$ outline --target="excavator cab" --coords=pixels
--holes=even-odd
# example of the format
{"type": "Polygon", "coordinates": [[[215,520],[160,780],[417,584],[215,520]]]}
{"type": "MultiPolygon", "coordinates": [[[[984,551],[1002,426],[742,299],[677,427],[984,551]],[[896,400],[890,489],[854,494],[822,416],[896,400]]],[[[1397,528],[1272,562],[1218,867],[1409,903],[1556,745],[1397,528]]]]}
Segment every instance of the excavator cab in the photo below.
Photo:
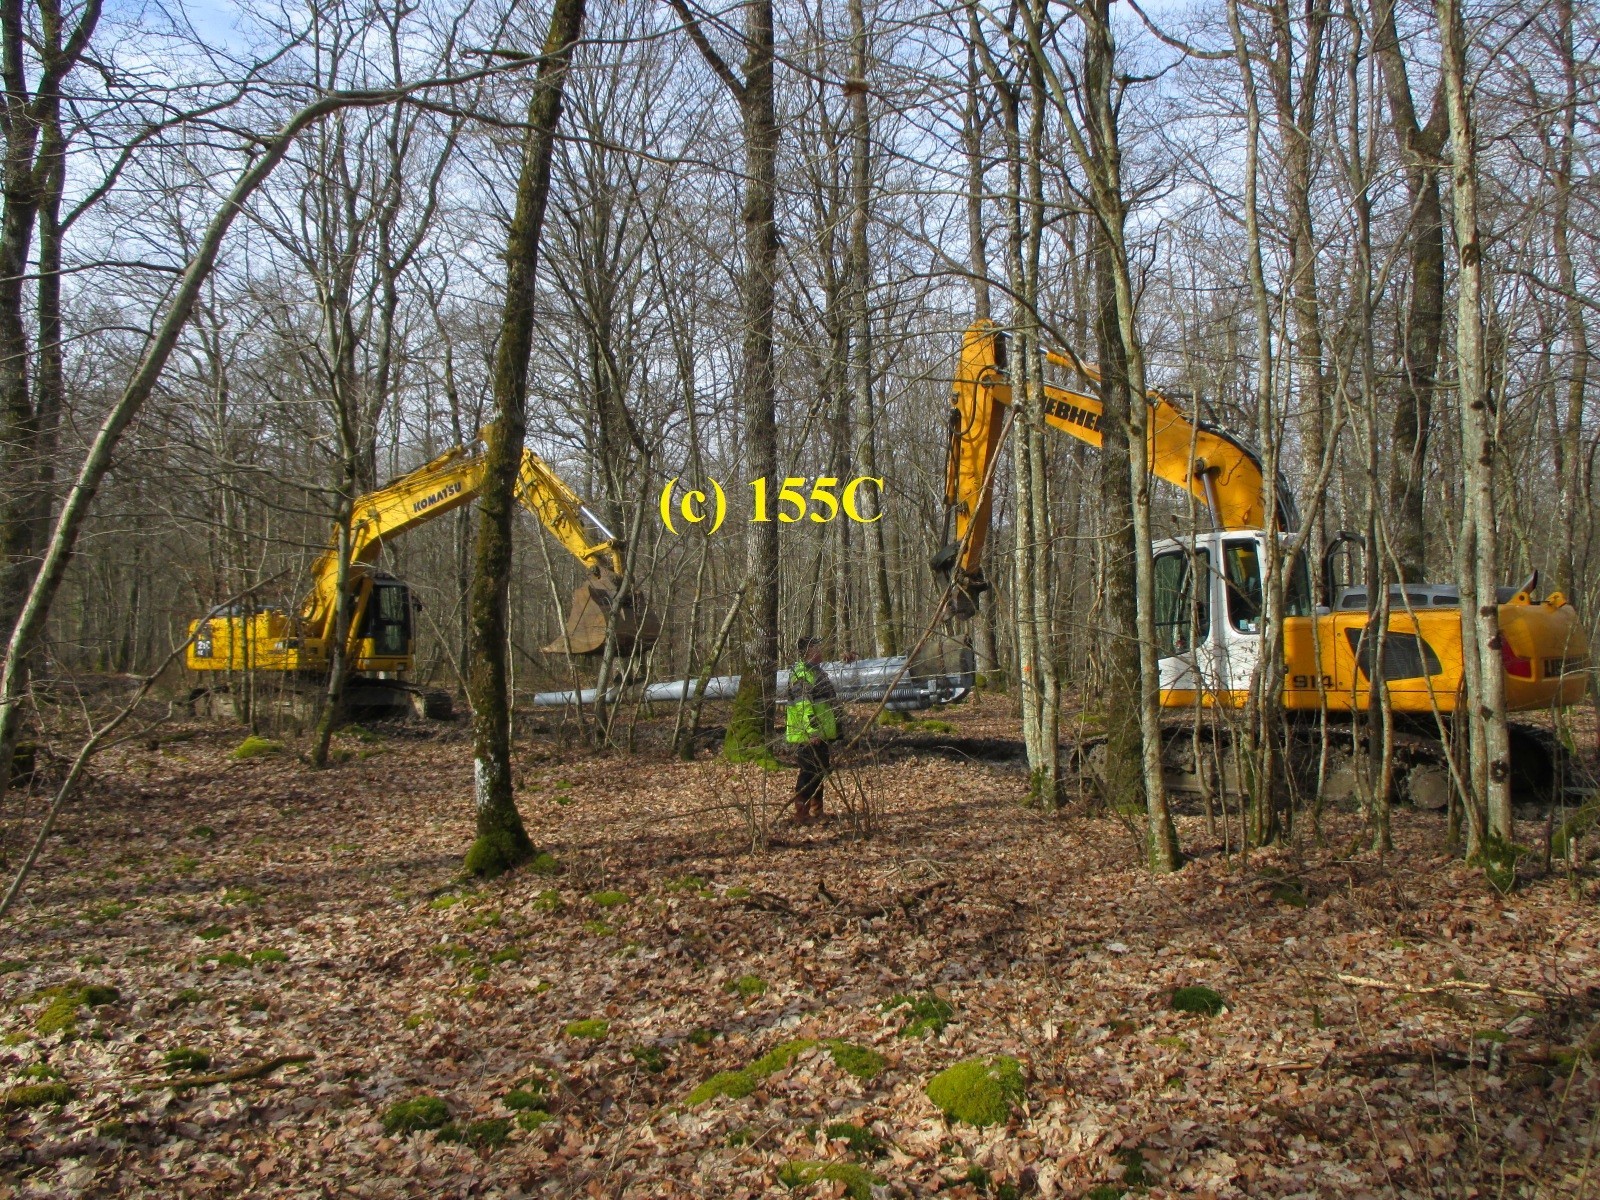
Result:
{"type": "Polygon", "coordinates": [[[353,657],[354,666],[361,671],[399,672],[411,669],[413,653],[413,603],[409,587],[405,582],[385,573],[374,573],[362,585],[358,594],[353,657]]]}

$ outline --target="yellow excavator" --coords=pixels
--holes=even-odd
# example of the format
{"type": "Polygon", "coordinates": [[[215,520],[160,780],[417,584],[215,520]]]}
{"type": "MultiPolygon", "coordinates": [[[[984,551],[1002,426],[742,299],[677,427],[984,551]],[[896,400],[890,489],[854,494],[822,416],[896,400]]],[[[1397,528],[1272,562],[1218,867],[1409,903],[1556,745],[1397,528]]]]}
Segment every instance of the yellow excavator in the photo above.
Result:
{"type": "MultiPolygon", "coordinates": [[[[1244,706],[1260,659],[1265,609],[1261,566],[1266,550],[1264,475],[1260,457],[1220,427],[1192,420],[1170,398],[1150,391],[1147,434],[1150,470],[1155,476],[1192,494],[1209,514],[1212,530],[1154,544],[1155,622],[1160,652],[1161,704],[1167,709],[1244,706]]],[[[1283,616],[1284,706],[1292,712],[1366,712],[1377,675],[1397,718],[1396,771],[1398,793],[1422,807],[1443,807],[1450,791],[1437,727],[1454,713],[1462,695],[1463,665],[1460,596],[1456,585],[1406,583],[1390,586],[1387,627],[1380,639],[1371,627],[1381,606],[1364,585],[1340,585],[1337,567],[1354,535],[1340,533],[1324,549],[1320,605],[1303,555],[1288,565],[1283,616]]],[[[992,471],[1011,397],[1005,334],[984,320],[966,331],[952,394],[945,502],[954,537],[933,558],[934,569],[955,585],[953,609],[957,618],[972,617],[987,584],[980,565],[991,518],[992,471]]],[[[1586,692],[1590,648],[1575,609],[1559,591],[1535,600],[1537,573],[1519,587],[1499,589],[1501,648],[1508,711],[1527,713],[1577,704],[1586,692]]],[[[1066,385],[1075,376],[1098,382],[1097,370],[1067,354],[1044,353],[1044,419],[1051,427],[1096,447],[1101,444],[1102,403],[1066,385]]],[[[1526,800],[1548,797],[1560,781],[1560,746],[1540,729],[1516,724],[1512,740],[1514,793],[1526,800]]],[[[1224,782],[1232,773],[1224,754],[1204,781],[1204,764],[1179,759],[1168,773],[1175,791],[1200,791],[1224,782]]],[[[1282,481],[1277,487],[1279,544],[1287,548],[1299,518],[1282,481]]]]}
{"type": "MultiPolygon", "coordinates": [[[[414,667],[414,602],[407,583],[372,567],[384,544],[477,498],[485,474],[485,429],[471,442],[451,449],[383,487],[359,497],[354,505],[349,544],[352,611],[348,646],[347,708],[366,715],[393,716],[411,710],[433,719],[450,716],[449,693],[423,691],[405,678],[414,667]]],[[[660,622],[635,589],[622,589],[623,564],[619,540],[538,455],[524,449],[516,497],[590,574],[574,593],[563,635],[542,649],[547,653],[594,654],[604,649],[610,624],[618,656],[649,649],[659,635],[660,622]]],[[[283,680],[292,695],[314,699],[329,670],[338,599],[338,528],[328,547],[312,565],[310,585],[297,613],[271,608],[249,612],[233,607],[215,610],[191,624],[185,664],[204,679],[253,671],[283,680]]],[[[229,706],[227,681],[195,688],[196,708],[226,711],[229,706]]]]}

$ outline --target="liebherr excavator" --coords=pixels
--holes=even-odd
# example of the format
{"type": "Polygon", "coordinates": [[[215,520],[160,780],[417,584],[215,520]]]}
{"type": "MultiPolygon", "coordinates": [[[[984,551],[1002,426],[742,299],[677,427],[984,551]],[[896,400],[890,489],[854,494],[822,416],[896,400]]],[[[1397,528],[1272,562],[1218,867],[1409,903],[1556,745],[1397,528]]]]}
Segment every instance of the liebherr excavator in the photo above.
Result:
{"type": "MultiPolygon", "coordinates": [[[[479,494],[485,474],[486,430],[469,443],[455,448],[354,502],[349,547],[352,606],[348,654],[347,708],[362,713],[393,716],[412,708],[429,717],[449,716],[449,694],[423,692],[404,678],[413,668],[413,602],[408,584],[372,567],[384,544],[425,523],[470,503],[479,494]]],[[[608,614],[612,614],[618,655],[628,656],[635,647],[647,650],[659,635],[660,621],[635,590],[622,590],[623,565],[619,541],[539,455],[524,449],[516,497],[591,575],[574,593],[564,633],[543,650],[548,653],[595,654],[606,645],[608,614]]],[[[218,609],[192,623],[185,664],[203,677],[250,671],[273,674],[296,686],[298,694],[313,696],[328,674],[337,615],[338,528],[328,546],[313,564],[309,589],[297,614],[272,608],[250,612],[218,609]]],[[[226,687],[197,688],[197,699],[221,700],[226,687]]]]}
{"type": "MultiPolygon", "coordinates": [[[[1210,512],[1212,531],[1157,542],[1153,548],[1162,707],[1242,707],[1260,660],[1264,613],[1265,490],[1261,459],[1238,439],[1219,427],[1193,421],[1167,397],[1153,390],[1148,396],[1148,458],[1152,474],[1191,493],[1210,512]]],[[[1449,788],[1437,723],[1454,712],[1462,694],[1463,656],[1459,589],[1453,585],[1407,583],[1390,587],[1388,629],[1381,640],[1370,629],[1379,608],[1364,586],[1337,586],[1335,556],[1352,535],[1340,534],[1323,551],[1324,604],[1317,604],[1304,556],[1287,566],[1283,617],[1284,673],[1283,704],[1291,713],[1367,711],[1375,665],[1396,720],[1396,793],[1423,807],[1444,807],[1449,788]]],[[[956,585],[953,607],[957,619],[972,617],[987,586],[981,562],[991,518],[991,468],[1011,400],[1005,334],[981,321],[966,332],[952,394],[945,502],[955,537],[933,557],[934,569],[956,585]]],[[[1575,704],[1584,696],[1590,648],[1574,607],[1557,591],[1536,600],[1537,575],[1519,588],[1501,588],[1498,599],[1507,711],[1530,712],[1575,704]]],[[[1064,354],[1044,353],[1044,420],[1055,429],[1099,447],[1102,403],[1063,384],[1076,373],[1098,382],[1096,369],[1064,354]]],[[[1548,798],[1559,781],[1559,746],[1529,727],[1512,726],[1513,791],[1524,802],[1548,798]]],[[[1237,786],[1226,750],[1207,767],[1182,753],[1169,753],[1168,783],[1178,792],[1237,786]]],[[[1279,543],[1287,547],[1298,516],[1282,481],[1277,488],[1279,543]]]]}

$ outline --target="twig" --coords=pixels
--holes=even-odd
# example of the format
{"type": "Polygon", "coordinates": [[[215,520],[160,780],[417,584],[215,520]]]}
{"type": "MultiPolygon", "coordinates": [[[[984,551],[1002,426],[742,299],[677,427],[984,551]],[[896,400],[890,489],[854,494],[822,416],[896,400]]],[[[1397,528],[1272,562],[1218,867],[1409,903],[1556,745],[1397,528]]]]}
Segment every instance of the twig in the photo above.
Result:
{"type": "Polygon", "coordinates": [[[240,1082],[261,1078],[285,1066],[312,1061],[315,1056],[309,1052],[303,1053],[280,1055],[251,1066],[240,1067],[230,1071],[195,1076],[173,1081],[169,1085],[175,1089],[180,1089],[240,1082]]]}
{"type": "Polygon", "coordinates": [[[1432,985],[1413,985],[1342,973],[1334,973],[1332,977],[1345,985],[1421,995],[1462,991],[1497,994],[1549,1003],[1552,998],[1545,994],[1523,989],[1504,987],[1494,984],[1462,980],[1448,980],[1432,985]]]}

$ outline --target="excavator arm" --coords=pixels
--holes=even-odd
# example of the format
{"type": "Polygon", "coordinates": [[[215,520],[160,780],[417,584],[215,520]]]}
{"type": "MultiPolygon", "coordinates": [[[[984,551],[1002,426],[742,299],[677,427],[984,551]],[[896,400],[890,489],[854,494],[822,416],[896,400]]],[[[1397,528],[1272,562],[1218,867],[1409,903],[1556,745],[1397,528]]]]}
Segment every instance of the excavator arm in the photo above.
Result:
{"type": "MultiPolygon", "coordinates": [[[[614,536],[551,467],[532,451],[524,449],[517,485],[517,498],[572,556],[589,568],[593,578],[580,587],[567,633],[573,653],[589,653],[604,642],[605,610],[616,602],[621,583],[622,557],[614,536]],[[598,606],[599,629],[597,643],[593,608],[598,606]],[[602,536],[591,536],[590,526],[602,536]]],[[[452,449],[385,486],[359,497],[354,506],[349,551],[351,565],[369,565],[377,559],[383,545],[427,522],[472,502],[481,491],[486,467],[484,430],[472,442],[452,449]]],[[[336,528],[332,542],[312,566],[312,585],[301,609],[301,625],[308,636],[325,638],[331,634],[337,599],[339,532],[336,528]]],[[[568,648],[558,638],[557,649],[568,648]]]]}
{"type": "MultiPolygon", "coordinates": [[[[945,499],[947,513],[954,516],[953,538],[933,558],[934,569],[954,576],[959,585],[956,615],[972,615],[977,596],[988,587],[980,566],[992,515],[993,466],[1004,428],[1004,411],[1013,399],[1007,372],[1007,337],[989,321],[978,321],[965,334],[951,399],[945,499]]],[[[1263,471],[1258,456],[1225,430],[1189,418],[1163,394],[1149,391],[1148,440],[1150,470],[1155,476],[1191,492],[1209,510],[1218,529],[1260,528],[1264,523],[1263,471]]],[[[1049,425],[1092,446],[1101,446],[1103,407],[1098,399],[1063,385],[1075,373],[1099,382],[1099,371],[1072,356],[1050,351],[1045,354],[1044,418],[1049,425]]],[[[1298,519],[1286,488],[1278,488],[1279,528],[1294,529],[1298,519]]]]}

